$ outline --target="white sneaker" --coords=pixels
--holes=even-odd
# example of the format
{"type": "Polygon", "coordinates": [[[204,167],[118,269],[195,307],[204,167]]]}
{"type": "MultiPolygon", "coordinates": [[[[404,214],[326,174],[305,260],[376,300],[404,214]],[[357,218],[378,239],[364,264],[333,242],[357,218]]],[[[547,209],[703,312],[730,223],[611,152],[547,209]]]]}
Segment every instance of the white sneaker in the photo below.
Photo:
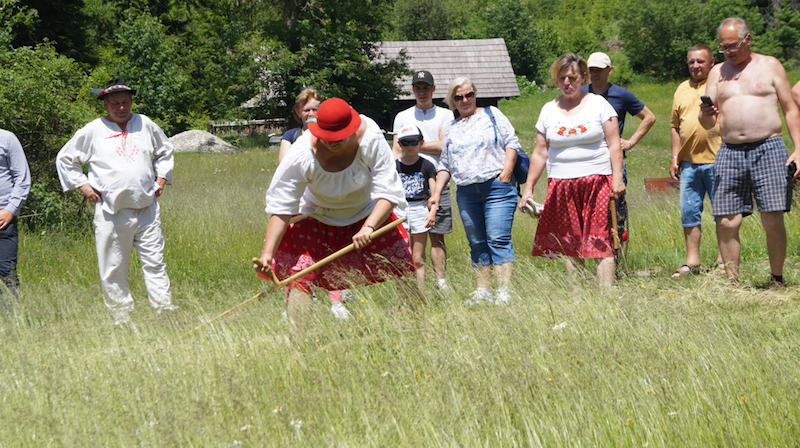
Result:
{"type": "Polygon", "coordinates": [[[344,306],[341,302],[334,302],[331,306],[331,311],[335,318],[340,319],[349,319],[351,314],[344,306]]]}
{"type": "Polygon", "coordinates": [[[345,289],[341,291],[341,293],[342,301],[345,302],[349,303],[353,303],[355,302],[355,298],[353,294],[350,290],[345,289]]]}
{"type": "Polygon", "coordinates": [[[449,289],[449,287],[446,281],[447,280],[443,278],[439,278],[437,281],[437,285],[440,290],[444,291],[449,289]]]}
{"type": "Polygon", "coordinates": [[[474,292],[470,293],[469,297],[466,301],[466,304],[471,305],[476,305],[482,302],[492,302],[492,293],[486,288],[478,287],[474,292]]]}
{"type": "Polygon", "coordinates": [[[130,319],[127,312],[123,311],[119,311],[121,312],[115,312],[113,318],[114,316],[114,325],[117,326],[128,324],[130,321],[130,319]]]}
{"type": "Polygon", "coordinates": [[[160,315],[163,311],[169,311],[173,312],[178,310],[179,308],[178,306],[174,305],[168,305],[155,309],[156,313],[160,315]]]}
{"type": "Polygon", "coordinates": [[[512,293],[508,286],[502,286],[497,289],[495,296],[495,305],[505,305],[511,303],[512,293]]]}

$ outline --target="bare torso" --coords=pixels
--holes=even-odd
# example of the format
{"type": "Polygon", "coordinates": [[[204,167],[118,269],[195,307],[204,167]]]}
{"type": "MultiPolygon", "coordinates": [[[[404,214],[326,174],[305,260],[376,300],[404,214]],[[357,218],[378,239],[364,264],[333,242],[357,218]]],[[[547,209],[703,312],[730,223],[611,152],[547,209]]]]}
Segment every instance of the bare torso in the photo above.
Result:
{"type": "Polygon", "coordinates": [[[775,82],[775,71],[769,58],[752,52],[752,57],[749,61],[738,66],[726,62],[717,66],[711,76],[716,75],[716,104],[720,112],[720,131],[723,142],[735,144],[754,142],[773,136],[781,135],[782,123],[778,106],[778,99],[775,82]]]}

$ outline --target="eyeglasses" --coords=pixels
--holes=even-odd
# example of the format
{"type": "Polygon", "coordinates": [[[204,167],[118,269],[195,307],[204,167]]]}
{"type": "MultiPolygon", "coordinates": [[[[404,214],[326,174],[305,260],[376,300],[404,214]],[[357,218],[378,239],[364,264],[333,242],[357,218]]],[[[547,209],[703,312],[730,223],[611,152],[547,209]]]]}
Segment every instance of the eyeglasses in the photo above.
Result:
{"type": "Polygon", "coordinates": [[[456,102],[460,102],[464,100],[465,99],[469,99],[473,98],[475,94],[474,91],[461,95],[454,95],[452,99],[456,102]]]}
{"type": "Polygon", "coordinates": [[[746,40],[749,35],[750,34],[746,34],[744,38],[741,40],[734,46],[730,47],[718,45],[716,49],[718,53],[723,54],[726,52],[732,52],[738,50],[738,49],[742,43],[746,40]]]}
{"type": "Polygon", "coordinates": [[[400,142],[402,146],[407,146],[412,145],[410,146],[415,146],[419,144],[419,140],[401,140],[400,142]]]}

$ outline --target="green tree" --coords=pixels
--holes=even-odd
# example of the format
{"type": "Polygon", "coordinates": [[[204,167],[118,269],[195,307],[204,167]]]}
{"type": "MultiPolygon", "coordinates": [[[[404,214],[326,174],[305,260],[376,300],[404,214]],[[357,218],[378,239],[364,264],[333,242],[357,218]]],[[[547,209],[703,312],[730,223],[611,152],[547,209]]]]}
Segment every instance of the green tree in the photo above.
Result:
{"type": "Polygon", "coordinates": [[[191,115],[216,119],[231,119],[241,114],[240,105],[256,95],[259,90],[261,80],[259,67],[256,58],[268,44],[262,40],[260,33],[251,31],[248,23],[250,11],[224,0],[197,12],[187,30],[185,47],[188,53],[185,59],[188,63],[185,69],[192,79],[190,94],[191,115]]]}
{"type": "Polygon", "coordinates": [[[89,48],[86,30],[90,27],[88,18],[82,11],[83,0],[60,0],[55,2],[48,0],[20,0],[19,4],[32,11],[37,11],[37,16],[35,20],[26,22],[17,22],[13,43],[14,47],[25,46],[32,46],[47,41],[54,42],[54,47],[57,52],[80,62],[89,63],[96,63],[96,54],[89,48]]]}
{"type": "Polygon", "coordinates": [[[279,97],[285,105],[293,104],[294,95],[305,86],[314,86],[327,97],[342,97],[361,113],[377,116],[390,109],[401,89],[395,85],[395,81],[408,71],[404,58],[396,60],[382,60],[377,45],[380,40],[382,27],[387,26],[390,3],[386,0],[370,0],[366,5],[361,0],[308,1],[301,4],[288,0],[285,12],[286,25],[284,39],[287,44],[287,50],[293,54],[294,67],[272,88],[272,95],[279,97]]]}
{"type": "Polygon", "coordinates": [[[760,16],[754,6],[746,0],[715,0],[704,2],[697,2],[693,0],[673,0],[668,2],[628,0],[622,4],[621,14],[620,35],[626,53],[634,71],[654,76],[659,79],[678,79],[686,77],[686,53],[691,46],[700,43],[705,43],[713,48],[717,40],[716,29],[725,17],[738,16],[744,18],[755,33],[761,26],[760,16]]]}
{"type": "Polygon", "coordinates": [[[451,12],[446,3],[440,0],[395,0],[393,12],[396,19],[396,40],[408,40],[412,41],[427,40],[446,40],[452,37],[451,30],[453,26],[451,12]]]}
{"type": "Polygon", "coordinates": [[[785,64],[796,64],[800,55],[800,49],[798,49],[798,42],[800,42],[800,11],[793,10],[790,5],[787,5],[774,16],[775,25],[767,28],[763,35],[753,40],[753,50],[774,56],[778,58],[785,64]]]}
{"type": "Polygon", "coordinates": [[[125,12],[125,17],[118,27],[113,53],[114,58],[106,63],[111,72],[126,79],[128,83],[137,88],[136,110],[154,120],[169,135],[186,129],[190,107],[188,102],[191,86],[189,77],[183,68],[185,66],[179,52],[179,42],[176,37],[168,35],[166,28],[156,19],[147,13],[131,9],[125,12]]]}
{"type": "Polygon", "coordinates": [[[59,227],[75,218],[80,200],[74,196],[61,193],[54,162],[57,153],[74,132],[88,120],[92,112],[78,99],[86,78],[78,64],[71,59],[58,54],[52,44],[41,44],[34,47],[26,46],[11,49],[10,42],[14,39],[13,30],[20,22],[31,19],[31,9],[21,8],[15,0],[0,0],[0,20],[5,25],[0,30],[0,87],[0,127],[15,133],[22,144],[31,169],[33,186],[29,198],[20,214],[26,217],[20,222],[29,228],[48,227],[59,227]]]}
{"type": "Polygon", "coordinates": [[[19,4],[19,0],[0,0],[0,48],[5,49],[11,47],[15,37],[15,30],[22,27],[31,26],[35,21],[38,13],[35,9],[31,9],[19,4]]]}
{"type": "Polygon", "coordinates": [[[547,79],[546,71],[558,47],[558,40],[547,27],[537,27],[536,21],[524,3],[514,0],[499,0],[485,10],[486,22],[485,37],[490,38],[502,37],[506,44],[515,74],[540,82],[547,79]]]}

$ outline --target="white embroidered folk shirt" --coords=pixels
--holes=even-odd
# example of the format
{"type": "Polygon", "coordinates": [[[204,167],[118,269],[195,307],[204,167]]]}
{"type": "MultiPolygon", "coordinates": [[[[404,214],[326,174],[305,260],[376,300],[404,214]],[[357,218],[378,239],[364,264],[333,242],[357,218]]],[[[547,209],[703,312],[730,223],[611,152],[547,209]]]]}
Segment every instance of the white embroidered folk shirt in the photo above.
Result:
{"type": "Polygon", "coordinates": [[[76,189],[87,183],[100,192],[103,201],[102,209],[110,213],[125,209],[139,209],[147,207],[153,202],[156,190],[155,177],[163,177],[171,184],[174,163],[173,146],[161,128],[144,115],[132,114],[124,133],[118,125],[104,118],[95,119],[78,131],[57,154],[56,164],[60,181],[64,191],[76,189]],[[88,177],[83,171],[81,164],[88,164],[88,177]]]}

